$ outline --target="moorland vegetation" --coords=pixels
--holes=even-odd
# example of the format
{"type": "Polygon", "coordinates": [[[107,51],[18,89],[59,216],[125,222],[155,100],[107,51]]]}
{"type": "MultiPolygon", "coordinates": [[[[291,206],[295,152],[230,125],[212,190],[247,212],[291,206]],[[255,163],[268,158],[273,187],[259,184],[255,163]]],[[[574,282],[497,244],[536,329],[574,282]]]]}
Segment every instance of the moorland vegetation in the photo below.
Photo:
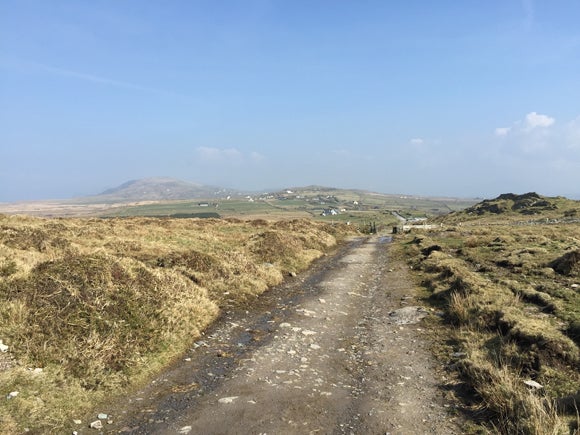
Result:
{"type": "Polygon", "coordinates": [[[219,315],[221,310],[243,306],[288,275],[304,270],[314,260],[333,248],[341,238],[353,231],[351,227],[304,220],[254,221],[203,219],[128,218],[124,219],[43,219],[24,216],[0,216],[0,338],[9,351],[0,353],[0,391],[6,398],[0,401],[0,427],[2,433],[19,433],[27,429],[37,432],[60,433],[99,402],[139,384],[184,352],[219,315]]]}
{"type": "Polygon", "coordinates": [[[550,198],[531,193],[523,195],[505,194],[495,199],[485,201],[465,210],[434,219],[439,225],[437,231],[399,236],[398,251],[405,255],[428,302],[439,310],[441,320],[432,324],[440,333],[438,353],[455,377],[448,387],[453,389],[462,402],[461,409],[478,424],[473,431],[534,434],[575,433],[578,429],[578,407],[580,399],[580,227],[576,218],[580,212],[580,203],[562,198],[550,198]]]}
{"type": "MultiPolygon", "coordinates": [[[[100,402],[139,385],[180,356],[223,310],[244,306],[288,275],[306,269],[312,261],[358,230],[337,220],[285,219],[304,206],[303,199],[278,199],[276,220],[202,219],[178,219],[137,217],[104,219],[94,218],[43,219],[26,216],[0,216],[0,338],[9,351],[0,353],[0,390],[7,400],[0,400],[0,426],[5,433],[21,432],[26,428],[38,432],[59,432],[100,402]]],[[[552,198],[530,193],[524,195],[506,194],[430,220],[432,230],[418,230],[396,235],[389,249],[406,260],[418,287],[436,314],[423,320],[433,333],[434,351],[449,370],[449,383],[443,387],[459,401],[458,412],[474,423],[466,431],[535,434],[572,433],[578,430],[580,374],[580,203],[560,197],[552,198]]],[[[385,215],[385,226],[397,220],[389,212],[373,208],[358,211],[362,223],[385,215]]]]}

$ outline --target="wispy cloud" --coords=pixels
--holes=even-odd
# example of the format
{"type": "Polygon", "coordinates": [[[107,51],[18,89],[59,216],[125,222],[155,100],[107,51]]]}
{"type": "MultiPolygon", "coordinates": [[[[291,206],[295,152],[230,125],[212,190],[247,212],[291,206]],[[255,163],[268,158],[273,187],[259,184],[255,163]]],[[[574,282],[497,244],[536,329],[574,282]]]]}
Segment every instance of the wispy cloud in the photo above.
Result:
{"type": "Polygon", "coordinates": [[[501,147],[502,152],[517,153],[521,152],[529,157],[536,156],[551,160],[556,155],[580,162],[580,120],[580,116],[568,121],[559,122],[553,117],[535,112],[530,112],[520,120],[514,122],[508,127],[500,127],[495,129],[495,135],[498,139],[498,143],[501,147]]]}
{"type": "Polygon", "coordinates": [[[413,138],[408,142],[413,145],[421,145],[425,143],[425,140],[421,138],[413,138]]]}
{"type": "Polygon", "coordinates": [[[547,129],[555,124],[556,120],[554,118],[544,114],[540,114],[534,111],[527,114],[523,120],[516,121],[510,127],[499,127],[494,130],[495,135],[499,137],[506,137],[510,135],[516,135],[526,133],[530,133],[535,130],[539,131],[547,129]]]}
{"type": "Polygon", "coordinates": [[[238,150],[234,148],[223,149],[211,147],[198,147],[196,150],[200,158],[207,161],[221,161],[225,160],[230,161],[237,161],[242,159],[243,157],[242,153],[238,150]]]}
{"type": "Polygon", "coordinates": [[[267,158],[263,155],[257,152],[251,152],[249,156],[250,159],[254,162],[260,162],[266,159],[267,158]]]}
{"type": "Polygon", "coordinates": [[[175,97],[184,98],[184,96],[180,94],[165,90],[141,85],[136,83],[121,81],[88,73],[73,70],[37,62],[21,60],[12,60],[0,59],[0,66],[16,68],[22,70],[36,72],[42,72],[56,76],[78,80],[96,84],[120,88],[137,91],[175,97]]]}
{"type": "Polygon", "coordinates": [[[245,154],[236,148],[226,148],[206,147],[202,146],[195,149],[198,157],[205,162],[239,164],[249,162],[258,163],[265,160],[265,156],[255,151],[245,154]]]}
{"type": "Polygon", "coordinates": [[[511,130],[511,127],[499,127],[495,129],[495,135],[500,137],[508,135],[511,130]]]}

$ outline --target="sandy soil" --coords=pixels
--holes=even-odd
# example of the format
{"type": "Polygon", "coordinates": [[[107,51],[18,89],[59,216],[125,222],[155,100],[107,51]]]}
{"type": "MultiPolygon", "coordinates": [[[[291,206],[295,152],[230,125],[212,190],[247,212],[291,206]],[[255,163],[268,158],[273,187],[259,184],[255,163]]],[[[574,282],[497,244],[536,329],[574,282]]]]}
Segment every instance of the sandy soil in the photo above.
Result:
{"type": "MultiPolygon", "coordinates": [[[[388,251],[388,238],[376,236],[354,241],[339,252],[320,261],[307,273],[293,279],[269,292],[250,308],[228,313],[175,365],[133,396],[98,411],[109,413],[111,422],[102,429],[105,433],[216,434],[455,434],[462,433],[439,387],[443,383],[441,367],[430,355],[427,335],[418,319],[429,314],[417,306],[405,265],[390,261],[388,251]]],[[[97,432],[87,428],[83,433],[97,432]]]]}

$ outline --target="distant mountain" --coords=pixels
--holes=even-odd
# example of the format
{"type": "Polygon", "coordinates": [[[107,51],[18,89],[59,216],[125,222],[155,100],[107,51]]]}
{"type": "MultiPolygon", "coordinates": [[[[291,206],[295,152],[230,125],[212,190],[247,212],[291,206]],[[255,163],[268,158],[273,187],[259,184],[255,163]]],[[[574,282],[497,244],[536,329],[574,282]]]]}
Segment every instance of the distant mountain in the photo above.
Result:
{"type": "Polygon", "coordinates": [[[203,198],[210,198],[222,196],[235,193],[232,189],[225,189],[213,186],[202,185],[166,177],[156,177],[128,181],[117,187],[109,189],[97,195],[83,198],[81,199],[93,202],[97,201],[102,202],[123,202],[175,200],[203,198]]]}

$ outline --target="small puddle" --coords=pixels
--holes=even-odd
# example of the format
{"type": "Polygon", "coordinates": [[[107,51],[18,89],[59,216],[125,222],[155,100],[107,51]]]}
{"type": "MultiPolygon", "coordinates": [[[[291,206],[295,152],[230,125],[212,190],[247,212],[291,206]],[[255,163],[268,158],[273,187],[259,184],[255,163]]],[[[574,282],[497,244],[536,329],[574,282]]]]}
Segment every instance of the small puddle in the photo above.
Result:
{"type": "Polygon", "coordinates": [[[378,242],[379,244],[383,244],[392,242],[392,236],[383,236],[379,238],[378,242]]]}

